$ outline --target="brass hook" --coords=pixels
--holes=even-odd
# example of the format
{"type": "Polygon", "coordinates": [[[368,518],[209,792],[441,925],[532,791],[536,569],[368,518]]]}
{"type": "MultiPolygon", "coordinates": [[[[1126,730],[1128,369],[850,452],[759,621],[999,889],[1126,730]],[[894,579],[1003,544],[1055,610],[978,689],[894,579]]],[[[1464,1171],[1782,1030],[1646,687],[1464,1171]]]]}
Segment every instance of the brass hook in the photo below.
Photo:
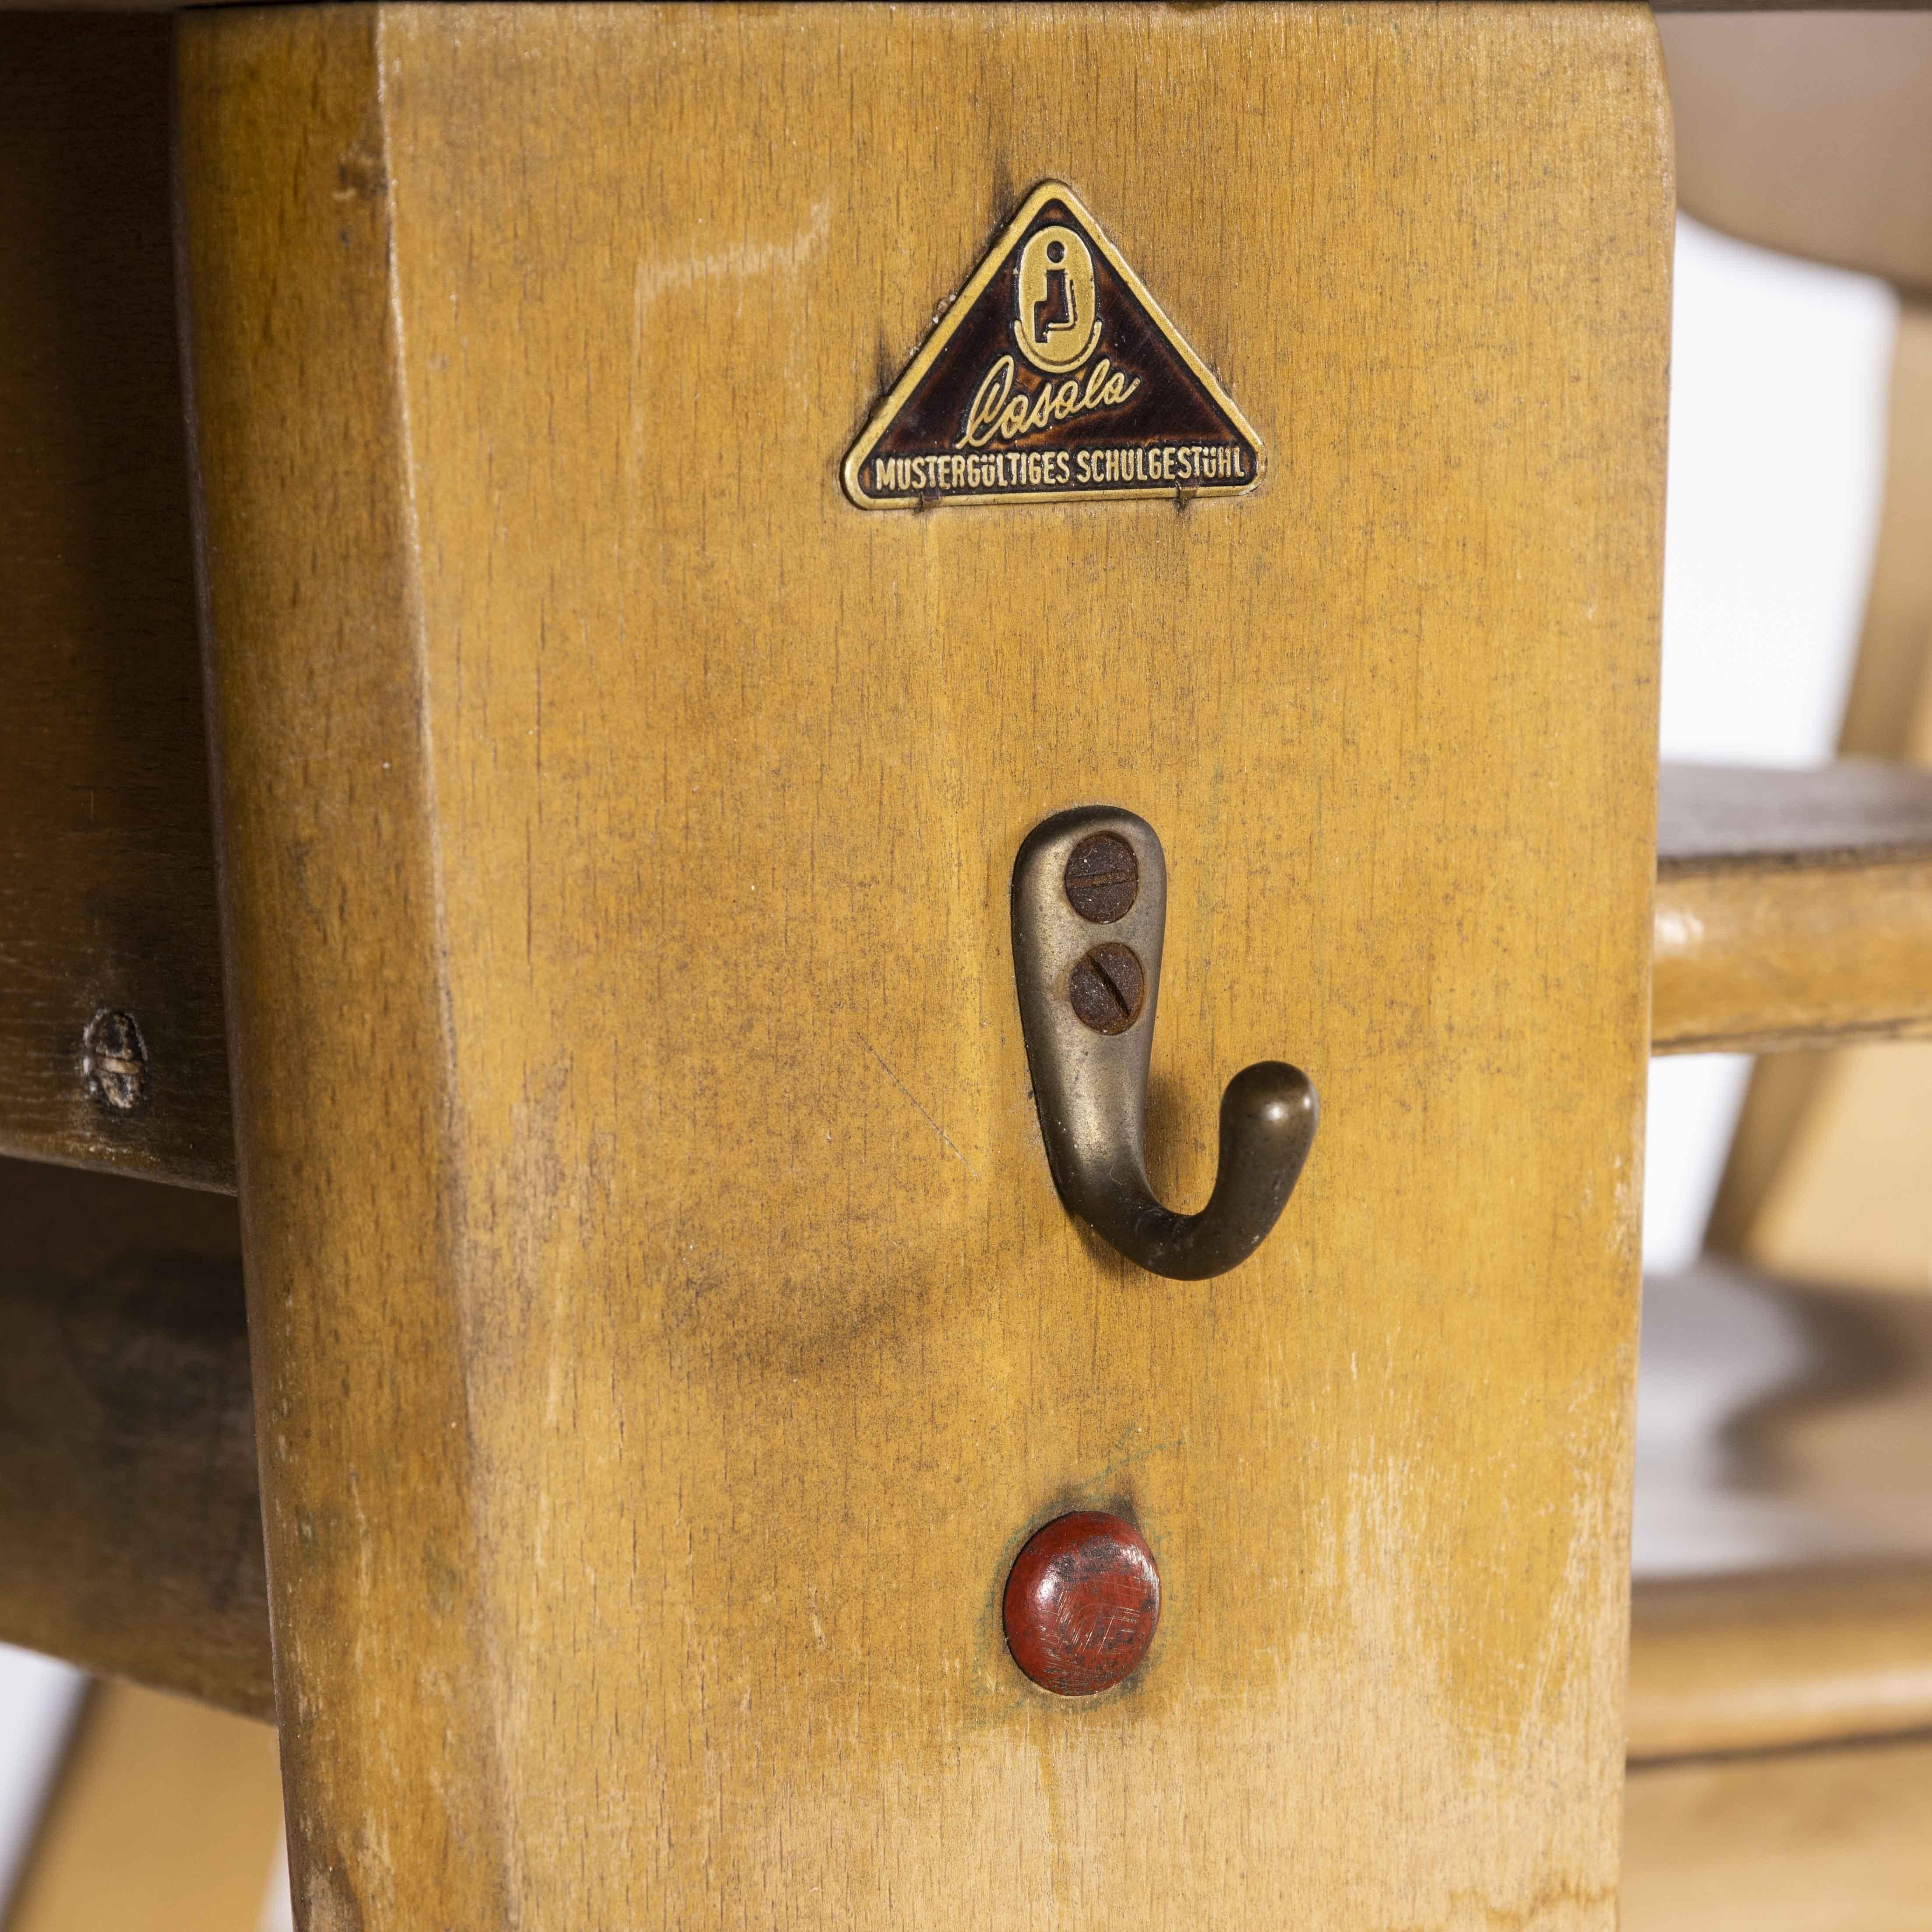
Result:
{"type": "Polygon", "coordinates": [[[1012,874],[1012,919],[1019,1006],[1038,1112],[1052,1172],[1064,1204],[1133,1262],[1167,1278],[1198,1280],[1223,1274],[1248,1258],[1277,1222],[1306,1161],[1319,1117],[1316,1091],[1305,1073],[1280,1061],[1258,1062],[1234,1076],[1221,1102],[1220,1167],[1208,1204],[1196,1215],[1175,1214],[1154,1198],[1144,1167],[1144,1108],[1165,924],[1166,870],[1160,839],[1144,819],[1119,808],[1094,806],[1060,813],[1040,824],[1022,843],[1012,874]]]}

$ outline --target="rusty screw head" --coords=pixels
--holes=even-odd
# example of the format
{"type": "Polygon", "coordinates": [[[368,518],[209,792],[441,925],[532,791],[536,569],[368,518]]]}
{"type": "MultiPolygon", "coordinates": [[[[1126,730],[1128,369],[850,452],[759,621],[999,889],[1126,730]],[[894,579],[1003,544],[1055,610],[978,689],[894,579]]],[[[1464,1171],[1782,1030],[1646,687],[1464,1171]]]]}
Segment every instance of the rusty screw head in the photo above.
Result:
{"type": "Polygon", "coordinates": [[[1070,854],[1064,872],[1064,887],[1068,901],[1080,918],[1093,923],[1112,923],[1122,918],[1136,902],[1140,886],[1140,866],[1132,844],[1117,833],[1099,831],[1078,842],[1070,854]]]}
{"type": "Polygon", "coordinates": [[[1138,957],[1126,946],[1112,941],[1094,948],[1073,967],[1069,980],[1069,999],[1076,1016],[1088,1027],[1105,1035],[1118,1034],[1130,1028],[1140,1016],[1144,1000],[1145,976],[1138,957]]]}
{"type": "Polygon", "coordinates": [[[90,1098],[110,1112],[124,1114],[139,1112],[148,1101],[151,1084],[148,1052],[137,1022],[131,1014],[120,1010],[104,1008],[95,1013],[83,1033],[82,1075],[90,1098]]]}

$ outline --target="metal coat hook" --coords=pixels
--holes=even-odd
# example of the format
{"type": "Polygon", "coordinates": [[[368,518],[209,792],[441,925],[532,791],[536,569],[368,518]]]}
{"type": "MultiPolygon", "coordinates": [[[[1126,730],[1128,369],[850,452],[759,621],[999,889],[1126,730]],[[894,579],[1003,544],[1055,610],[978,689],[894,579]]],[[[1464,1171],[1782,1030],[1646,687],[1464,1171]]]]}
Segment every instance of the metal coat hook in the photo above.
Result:
{"type": "Polygon", "coordinates": [[[1117,808],[1096,807],[1066,812],[1042,822],[1023,842],[1012,875],[1012,916],[1018,999],[1039,1115],[1053,1177],[1064,1203],[1128,1258],[1153,1273],[1182,1280],[1216,1276],[1245,1261],[1274,1227],[1296,1184],[1316,1132],[1319,1109],[1312,1084],[1299,1069],[1276,1060],[1255,1064],[1234,1076],[1221,1102],[1220,1165],[1210,1199],[1198,1214],[1175,1214],[1154,1198],[1144,1167],[1145,1102],[1165,924],[1166,870],[1160,839],[1144,819],[1117,808]]]}

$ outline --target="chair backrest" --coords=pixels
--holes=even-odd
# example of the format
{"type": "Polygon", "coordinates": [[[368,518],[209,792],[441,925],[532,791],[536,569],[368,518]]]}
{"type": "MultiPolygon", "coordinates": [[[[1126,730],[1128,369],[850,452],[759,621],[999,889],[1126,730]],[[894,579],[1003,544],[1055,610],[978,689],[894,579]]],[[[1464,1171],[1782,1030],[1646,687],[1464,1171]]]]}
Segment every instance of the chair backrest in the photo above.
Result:
{"type": "Polygon", "coordinates": [[[1780,250],[1880,275],[1903,287],[1932,290],[1932,14],[1796,14],[1667,16],[1659,20],[1676,122],[1678,192],[1684,209],[1712,226],[1780,250]]]}

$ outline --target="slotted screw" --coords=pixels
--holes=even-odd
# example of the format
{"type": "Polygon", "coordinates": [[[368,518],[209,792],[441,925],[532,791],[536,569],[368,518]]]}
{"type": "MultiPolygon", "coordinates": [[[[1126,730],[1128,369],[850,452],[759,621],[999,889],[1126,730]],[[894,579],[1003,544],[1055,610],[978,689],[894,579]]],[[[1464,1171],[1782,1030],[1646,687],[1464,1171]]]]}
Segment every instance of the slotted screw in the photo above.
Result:
{"type": "Polygon", "coordinates": [[[1136,902],[1141,886],[1138,860],[1130,843],[1116,833],[1100,831],[1082,840],[1070,854],[1064,872],[1064,890],[1070,903],[1078,916],[1091,923],[1112,923],[1122,918],[1136,902]]]}
{"type": "Polygon", "coordinates": [[[1138,956],[1126,946],[1112,941],[1093,949],[1074,966],[1069,979],[1069,998],[1075,1014],[1086,1026],[1103,1034],[1113,1035],[1126,1031],[1140,1016],[1144,998],[1145,975],[1138,956]]]}

